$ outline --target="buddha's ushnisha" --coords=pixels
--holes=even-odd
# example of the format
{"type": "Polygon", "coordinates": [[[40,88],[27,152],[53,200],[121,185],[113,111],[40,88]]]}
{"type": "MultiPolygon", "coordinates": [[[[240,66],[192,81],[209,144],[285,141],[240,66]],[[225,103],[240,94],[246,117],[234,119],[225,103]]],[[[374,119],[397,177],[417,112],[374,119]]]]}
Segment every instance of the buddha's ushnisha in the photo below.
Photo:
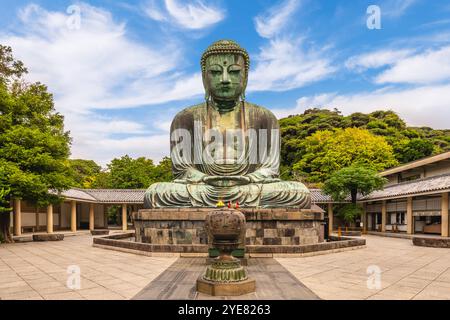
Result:
{"type": "Polygon", "coordinates": [[[240,207],[287,207],[310,208],[311,203],[309,190],[300,182],[283,181],[279,179],[280,138],[278,121],[270,111],[262,107],[245,101],[245,92],[250,64],[249,54],[233,40],[221,40],[212,44],[203,54],[201,59],[202,75],[205,92],[205,102],[183,110],[176,115],[171,126],[171,156],[175,180],[171,182],[161,182],[152,184],[145,193],[144,208],[176,207],[215,207],[218,202],[229,203],[239,203],[240,207]]]}

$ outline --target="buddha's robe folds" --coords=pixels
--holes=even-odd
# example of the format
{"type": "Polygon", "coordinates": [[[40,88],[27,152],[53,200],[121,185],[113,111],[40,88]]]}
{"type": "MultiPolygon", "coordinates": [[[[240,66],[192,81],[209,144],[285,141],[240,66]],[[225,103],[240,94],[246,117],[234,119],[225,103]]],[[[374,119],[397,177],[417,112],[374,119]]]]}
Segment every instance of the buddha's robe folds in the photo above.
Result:
{"type": "Polygon", "coordinates": [[[218,201],[237,203],[243,207],[287,207],[310,208],[311,204],[309,191],[301,182],[280,181],[279,174],[280,145],[279,126],[276,117],[267,109],[246,102],[231,112],[221,113],[205,103],[185,109],[177,114],[171,125],[171,156],[175,181],[152,184],[145,193],[144,208],[176,207],[215,207],[218,201]],[[213,185],[202,182],[202,177],[215,176],[216,181],[213,185]],[[231,179],[244,176],[251,180],[247,185],[231,179]],[[211,143],[221,141],[213,147],[211,143]],[[227,139],[236,143],[227,143],[227,139]]]}

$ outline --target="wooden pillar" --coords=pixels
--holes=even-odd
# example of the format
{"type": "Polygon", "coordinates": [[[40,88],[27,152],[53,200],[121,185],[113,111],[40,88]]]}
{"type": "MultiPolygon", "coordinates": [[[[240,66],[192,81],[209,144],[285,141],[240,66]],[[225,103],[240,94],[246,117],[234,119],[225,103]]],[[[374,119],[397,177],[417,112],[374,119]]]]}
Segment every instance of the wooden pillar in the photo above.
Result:
{"type": "Polygon", "coordinates": [[[94,203],[90,203],[89,212],[89,230],[94,230],[95,221],[94,218],[94,203]]]}
{"type": "Polygon", "coordinates": [[[77,230],[76,211],[76,201],[71,201],[71,230],[72,232],[76,232],[77,230]]]}
{"type": "Polygon", "coordinates": [[[332,203],[328,203],[328,234],[331,235],[333,231],[333,205],[332,203]]]}
{"type": "Polygon", "coordinates": [[[362,231],[365,235],[367,232],[367,221],[368,223],[367,214],[367,207],[366,203],[363,203],[362,221],[363,225],[362,227],[362,231]]]}
{"type": "Polygon", "coordinates": [[[386,201],[387,200],[383,200],[382,203],[382,211],[381,213],[382,217],[382,221],[381,230],[382,232],[386,232],[387,213],[386,201]]]}
{"type": "Polygon", "coordinates": [[[50,203],[47,207],[47,233],[53,233],[53,205],[51,204],[50,203]]]}
{"type": "Polygon", "coordinates": [[[449,235],[449,194],[449,192],[442,193],[441,204],[441,236],[446,237],[450,236],[449,235]]]}
{"type": "Polygon", "coordinates": [[[406,213],[407,227],[407,234],[413,234],[414,232],[414,226],[413,207],[413,198],[411,197],[407,197],[407,209],[406,213]]]}
{"type": "Polygon", "coordinates": [[[13,218],[14,226],[14,235],[16,236],[20,236],[22,233],[22,229],[21,231],[22,226],[21,221],[21,200],[19,199],[15,199],[14,202],[14,214],[13,218]]]}
{"type": "Polygon", "coordinates": [[[35,208],[35,216],[36,226],[35,231],[38,232],[40,231],[40,222],[39,215],[40,209],[37,205],[35,208]]]}
{"type": "Polygon", "coordinates": [[[127,206],[126,204],[122,204],[122,230],[125,231],[127,230],[127,206]]]}

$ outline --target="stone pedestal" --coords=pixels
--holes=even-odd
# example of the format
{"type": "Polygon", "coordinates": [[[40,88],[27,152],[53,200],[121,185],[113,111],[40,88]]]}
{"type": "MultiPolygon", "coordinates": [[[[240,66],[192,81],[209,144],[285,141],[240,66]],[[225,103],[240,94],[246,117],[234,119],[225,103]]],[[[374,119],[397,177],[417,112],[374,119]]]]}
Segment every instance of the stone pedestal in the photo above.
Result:
{"type": "MultiPolygon", "coordinates": [[[[249,246],[275,246],[280,245],[289,246],[318,244],[322,240],[320,236],[324,214],[323,210],[317,207],[316,209],[279,208],[273,209],[240,208],[246,219],[246,234],[242,242],[249,246]]],[[[135,235],[137,242],[147,243],[157,245],[211,245],[211,239],[209,239],[204,227],[205,217],[213,208],[167,208],[163,209],[142,209],[132,215],[136,231],[135,235]]]]}
{"type": "Polygon", "coordinates": [[[256,291],[256,285],[255,280],[251,279],[244,280],[239,282],[221,283],[204,280],[201,275],[197,281],[197,291],[206,294],[213,296],[238,296],[251,293],[256,291]]]}

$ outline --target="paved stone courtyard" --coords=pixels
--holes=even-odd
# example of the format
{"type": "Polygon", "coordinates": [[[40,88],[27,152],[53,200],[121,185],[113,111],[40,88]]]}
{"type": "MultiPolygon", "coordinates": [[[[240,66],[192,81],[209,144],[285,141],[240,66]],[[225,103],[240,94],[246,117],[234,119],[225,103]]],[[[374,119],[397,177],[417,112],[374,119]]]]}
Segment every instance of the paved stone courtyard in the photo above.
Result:
{"type": "Polygon", "coordinates": [[[367,248],[331,254],[300,258],[282,258],[276,259],[305,285],[323,299],[450,299],[450,249],[421,247],[413,246],[411,240],[366,235],[367,248]],[[381,289],[368,289],[367,284],[368,275],[366,270],[370,266],[378,266],[381,272],[381,289]]]}
{"type": "MultiPolygon", "coordinates": [[[[131,299],[178,259],[170,257],[149,257],[96,248],[92,247],[92,237],[88,235],[67,237],[62,242],[24,243],[0,245],[0,299],[131,299]],[[81,268],[81,290],[72,290],[67,288],[67,266],[76,265],[81,268]]],[[[299,258],[278,258],[277,261],[322,299],[450,299],[450,250],[434,248],[416,247],[412,245],[411,240],[370,236],[366,236],[367,248],[337,253],[299,258]],[[367,266],[378,266],[381,271],[381,289],[367,289],[367,266]]]]}
{"type": "Polygon", "coordinates": [[[92,247],[92,237],[88,235],[66,237],[63,241],[55,242],[34,242],[0,245],[0,299],[130,299],[176,260],[176,258],[158,257],[148,257],[97,248],[92,247]],[[66,285],[68,277],[67,268],[72,265],[80,266],[81,276],[81,290],[70,290],[66,285]]]}

